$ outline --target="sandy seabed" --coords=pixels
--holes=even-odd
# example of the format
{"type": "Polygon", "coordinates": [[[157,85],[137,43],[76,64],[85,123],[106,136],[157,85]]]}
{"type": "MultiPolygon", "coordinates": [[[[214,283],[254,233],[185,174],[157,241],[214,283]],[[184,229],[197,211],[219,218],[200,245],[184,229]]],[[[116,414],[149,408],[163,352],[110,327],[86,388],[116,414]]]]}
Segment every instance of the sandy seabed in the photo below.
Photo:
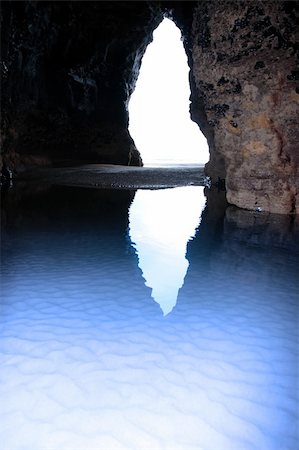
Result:
{"type": "MultiPolygon", "coordinates": [[[[127,222],[126,210],[123,220],[109,220],[111,212],[101,208],[93,220],[84,208],[85,200],[75,193],[66,211],[60,200],[64,190],[81,190],[64,186],[59,188],[54,201],[47,197],[44,203],[51,201],[52,209],[40,217],[33,209],[25,221],[24,215],[12,223],[3,248],[1,273],[0,414],[1,450],[296,450],[298,446],[298,253],[236,240],[220,240],[213,251],[209,242],[202,242],[200,225],[185,251],[189,266],[175,306],[164,316],[144,276],[149,273],[149,264],[156,265],[155,255],[163,259],[163,247],[160,241],[141,265],[140,241],[145,238],[139,224],[135,231],[132,222],[126,235],[124,227],[117,228],[119,222],[127,222]]],[[[177,258],[166,258],[163,271],[174,262],[177,258]]],[[[139,214],[132,204],[130,221],[139,214]]],[[[166,279],[161,268],[158,281],[163,283],[166,279]]],[[[184,216],[177,201],[178,215],[184,216]]],[[[158,192],[150,191],[147,197],[158,192]]],[[[11,210],[11,220],[16,212],[11,210]]]]}

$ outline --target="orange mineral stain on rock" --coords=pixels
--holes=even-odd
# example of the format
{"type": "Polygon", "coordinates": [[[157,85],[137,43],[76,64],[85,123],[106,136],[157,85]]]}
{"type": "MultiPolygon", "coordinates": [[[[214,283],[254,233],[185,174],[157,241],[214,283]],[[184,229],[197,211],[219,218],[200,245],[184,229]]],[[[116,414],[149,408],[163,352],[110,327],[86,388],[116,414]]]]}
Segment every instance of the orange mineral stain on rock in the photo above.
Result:
{"type": "Polygon", "coordinates": [[[259,141],[252,141],[247,144],[247,145],[243,147],[242,152],[243,156],[246,158],[254,155],[255,156],[264,154],[267,150],[266,146],[261,142],[259,141]]]}
{"type": "Polygon", "coordinates": [[[289,97],[289,101],[292,102],[298,103],[299,105],[299,93],[298,93],[294,90],[295,91],[290,92],[289,96],[287,97],[289,97]]]}
{"type": "Polygon", "coordinates": [[[238,125],[234,120],[232,116],[230,115],[231,116],[226,116],[228,117],[224,119],[225,123],[225,128],[228,132],[237,136],[240,136],[241,134],[241,130],[238,125]]]}
{"type": "Polygon", "coordinates": [[[248,127],[256,129],[259,128],[265,129],[266,128],[270,128],[270,122],[269,118],[266,113],[262,113],[252,118],[251,117],[247,124],[248,127]]]}

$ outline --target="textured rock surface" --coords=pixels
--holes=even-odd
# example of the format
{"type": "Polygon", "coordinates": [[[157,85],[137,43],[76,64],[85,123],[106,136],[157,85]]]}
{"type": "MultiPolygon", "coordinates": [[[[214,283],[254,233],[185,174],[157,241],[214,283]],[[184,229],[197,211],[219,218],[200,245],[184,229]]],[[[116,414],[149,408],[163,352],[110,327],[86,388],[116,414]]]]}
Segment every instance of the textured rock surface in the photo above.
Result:
{"type": "Polygon", "coordinates": [[[205,2],[3,2],[2,9],[2,140],[5,162],[16,170],[63,160],[140,165],[140,156],[127,130],[128,121],[127,104],[137,78],[142,57],[155,29],[165,14],[172,18],[181,29],[190,67],[191,102],[191,114],[209,140],[211,158],[206,169],[212,179],[226,178],[227,201],[240,207],[282,213],[298,213],[298,96],[296,62],[298,47],[295,31],[297,3],[290,1],[239,1],[215,0],[205,2]]]}
{"type": "Polygon", "coordinates": [[[143,54],[152,37],[152,32],[162,19],[157,6],[155,11],[145,2],[4,2],[2,9],[3,109],[3,145],[11,155],[5,157],[10,165],[19,168],[33,164],[43,164],[55,160],[80,160],[131,165],[141,165],[141,160],[127,129],[128,122],[127,101],[134,87],[143,54]]]}
{"type": "Polygon", "coordinates": [[[227,198],[230,203],[250,209],[261,208],[268,211],[282,213],[295,212],[298,199],[298,185],[297,168],[299,159],[298,138],[298,109],[299,95],[295,85],[298,74],[295,66],[298,47],[296,40],[296,2],[281,2],[277,1],[255,2],[217,1],[219,2],[200,2],[194,14],[192,34],[192,50],[193,72],[196,88],[204,106],[208,123],[213,129],[214,142],[211,147],[211,159],[207,168],[208,173],[212,178],[219,176],[226,178],[227,198]]]}

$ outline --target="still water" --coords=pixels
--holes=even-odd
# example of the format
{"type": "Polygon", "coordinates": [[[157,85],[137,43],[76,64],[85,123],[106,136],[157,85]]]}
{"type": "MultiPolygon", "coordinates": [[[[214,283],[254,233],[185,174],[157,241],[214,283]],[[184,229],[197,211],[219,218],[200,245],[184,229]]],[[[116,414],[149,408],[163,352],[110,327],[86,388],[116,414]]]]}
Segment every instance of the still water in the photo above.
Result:
{"type": "Polygon", "coordinates": [[[295,222],[284,216],[263,215],[225,207],[217,196],[206,201],[202,187],[188,187],[151,191],[96,190],[62,187],[46,187],[33,191],[27,186],[4,193],[2,204],[1,324],[0,421],[1,450],[14,450],[294,450],[298,448],[298,276],[299,258],[298,229],[295,222]]]}

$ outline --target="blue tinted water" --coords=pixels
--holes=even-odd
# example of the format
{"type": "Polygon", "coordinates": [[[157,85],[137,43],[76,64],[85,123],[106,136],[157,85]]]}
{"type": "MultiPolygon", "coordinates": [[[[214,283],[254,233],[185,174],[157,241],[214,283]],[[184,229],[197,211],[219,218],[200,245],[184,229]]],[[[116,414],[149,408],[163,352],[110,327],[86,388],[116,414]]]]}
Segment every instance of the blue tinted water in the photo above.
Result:
{"type": "Polygon", "coordinates": [[[191,187],[157,191],[110,191],[52,187],[32,193],[29,189],[11,190],[3,197],[2,230],[1,328],[0,421],[1,450],[145,449],[170,450],[296,450],[298,443],[298,233],[294,222],[283,216],[265,216],[225,207],[216,199],[210,199],[206,208],[202,187],[191,187]]]}

